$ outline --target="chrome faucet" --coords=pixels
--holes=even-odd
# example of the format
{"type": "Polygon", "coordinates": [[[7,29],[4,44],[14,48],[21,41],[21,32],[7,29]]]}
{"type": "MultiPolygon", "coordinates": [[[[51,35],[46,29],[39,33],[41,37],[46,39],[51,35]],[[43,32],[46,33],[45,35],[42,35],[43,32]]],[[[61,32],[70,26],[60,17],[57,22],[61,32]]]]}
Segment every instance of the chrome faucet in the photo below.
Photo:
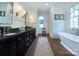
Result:
{"type": "Polygon", "coordinates": [[[5,26],[4,29],[3,34],[5,34],[5,26]]]}

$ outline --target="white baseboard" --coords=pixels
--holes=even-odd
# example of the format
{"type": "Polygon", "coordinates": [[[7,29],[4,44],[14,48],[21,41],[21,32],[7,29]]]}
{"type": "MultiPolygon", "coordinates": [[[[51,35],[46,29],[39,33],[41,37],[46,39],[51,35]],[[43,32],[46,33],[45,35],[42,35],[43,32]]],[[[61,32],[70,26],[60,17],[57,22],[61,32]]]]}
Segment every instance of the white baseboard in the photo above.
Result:
{"type": "Polygon", "coordinates": [[[73,51],[69,48],[62,42],[60,43],[69,51],[74,55],[77,56],[79,56],[79,54],[77,54],[77,53],[73,51]]]}
{"type": "Polygon", "coordinates": [[[54,39],[59,39],[59,36],[57,35],[50,34],[50,37],[54,39]]]}
{"type": "Polygon", "coordinates": [[[50,37],[53,38],[53,36],[54,35],[50,34],[50,37]]]}

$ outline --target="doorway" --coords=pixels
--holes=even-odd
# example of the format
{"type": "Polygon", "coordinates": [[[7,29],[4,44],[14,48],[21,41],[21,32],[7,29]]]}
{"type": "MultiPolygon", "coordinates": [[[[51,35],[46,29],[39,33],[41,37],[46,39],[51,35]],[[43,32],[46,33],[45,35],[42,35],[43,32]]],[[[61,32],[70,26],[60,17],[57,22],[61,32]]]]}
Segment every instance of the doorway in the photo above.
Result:
{"type": "Polygon", "coordinates": [[[39,34],[41,34],[45,33],[44,22],[45,19],[44,16],[40,16],[38,17],[39,23],[39,34]]]}

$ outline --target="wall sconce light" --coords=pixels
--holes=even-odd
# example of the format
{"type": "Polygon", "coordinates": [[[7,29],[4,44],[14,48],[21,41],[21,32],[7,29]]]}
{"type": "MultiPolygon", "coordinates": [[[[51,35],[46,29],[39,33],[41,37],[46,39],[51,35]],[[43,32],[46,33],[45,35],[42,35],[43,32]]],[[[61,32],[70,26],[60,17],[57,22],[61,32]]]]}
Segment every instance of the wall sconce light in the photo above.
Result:
{"type": "Polygon", "coordinates": [[[31,17],[30,15],[30,19],[33,19],[32,15],[31,17]]]}
{"type": "Polygon", "coordinates": [[[18,6],[18,10],[21,10],[21,8],[22,7],[18,6]]]}

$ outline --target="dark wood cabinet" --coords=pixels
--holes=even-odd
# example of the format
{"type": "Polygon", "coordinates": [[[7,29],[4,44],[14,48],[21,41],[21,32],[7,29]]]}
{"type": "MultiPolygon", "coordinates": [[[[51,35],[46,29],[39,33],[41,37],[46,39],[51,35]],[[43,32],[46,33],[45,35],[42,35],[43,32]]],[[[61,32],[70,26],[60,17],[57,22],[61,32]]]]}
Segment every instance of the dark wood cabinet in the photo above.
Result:
{"type": "Polygon", "coordinates": [[[0,44],[0,56],[24,56],[30,46],[35,38],[35,29],[30,29],[30,30],[18,33],[16,34],[18,35],[14,35],[6,40],[6,41],[0,44]]]}

